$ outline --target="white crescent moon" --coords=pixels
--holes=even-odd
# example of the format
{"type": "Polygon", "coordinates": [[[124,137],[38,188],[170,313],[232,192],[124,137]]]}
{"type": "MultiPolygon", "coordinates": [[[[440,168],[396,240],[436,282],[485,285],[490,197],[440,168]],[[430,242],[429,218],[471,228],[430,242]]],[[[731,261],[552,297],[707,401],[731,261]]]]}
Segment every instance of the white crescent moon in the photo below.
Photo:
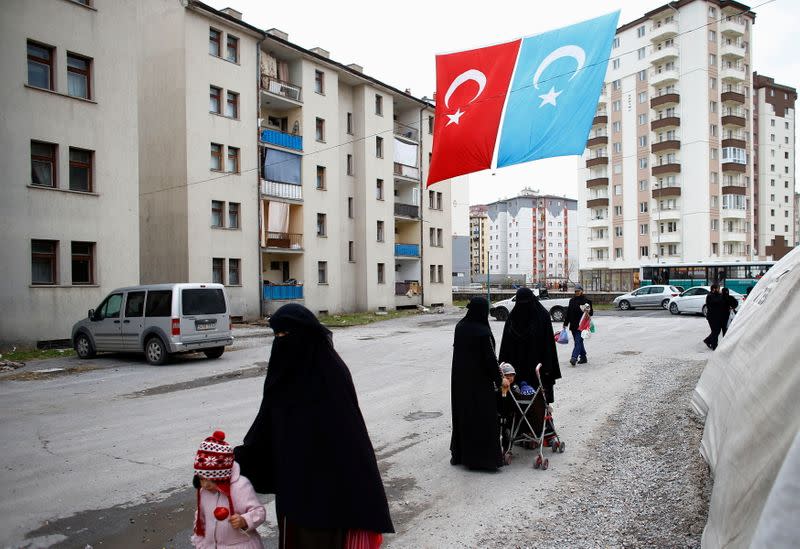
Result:
{"type": "Polygon", "coordinates": [[[576,76],[578,71],[583,68],[585,61],[585,51],[581,48],[575,45],[567,45],[556,49],[549,54],[541,63],[537,69],[533,79],[534,88],[538,89],[539,79],[546,68],[556,60],[563,57],[571,57],[575,59],[578,65],[569,80],[571,80],[576,76]]]}
{"type": "Polygon", "coordinates": [[[458,87],[469,80],[473,80],[478,84],[479,88],[477,93],[469,103],[472,102],[480,96],[484,89],[487,81],[486,76],[480,71],[476,69],[469,69],[455,78],[446,92],[444,100],[445,106],[449,108],[449,101],[452,95],[458,87]]]}

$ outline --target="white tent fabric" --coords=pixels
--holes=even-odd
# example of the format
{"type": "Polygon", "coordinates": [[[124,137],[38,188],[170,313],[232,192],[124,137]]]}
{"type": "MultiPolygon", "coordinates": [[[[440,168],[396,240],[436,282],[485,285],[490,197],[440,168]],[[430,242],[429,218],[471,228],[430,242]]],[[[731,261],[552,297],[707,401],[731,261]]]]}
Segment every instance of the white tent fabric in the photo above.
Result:
{"type": "MultiPolygon", "coordinates": [[[[702,537],[703,548],[748,548],[779,471],[800,427],[800,247],[774,265],[754,288],[717,349],[709,360],[692,397],[693,406],[706,420],[700,452],[710,466],[714,481],[707,524],[702,537]]],[[[800,521],[795,517],[787,526],[790,535],[785,539],[800,540],[800,521]]],[[[778,543],[768,547],[785,547],[778,543]]]]}

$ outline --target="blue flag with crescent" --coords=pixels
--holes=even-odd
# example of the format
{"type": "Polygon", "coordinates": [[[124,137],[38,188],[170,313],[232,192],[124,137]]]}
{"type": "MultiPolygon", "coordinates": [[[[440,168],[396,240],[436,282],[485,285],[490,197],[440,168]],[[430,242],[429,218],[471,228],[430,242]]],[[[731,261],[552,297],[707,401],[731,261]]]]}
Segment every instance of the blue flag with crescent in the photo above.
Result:
{"type": "Polygon", "coordinates": [[[610,52],[619,16],[618,12],[523,39],[502,123],[497,156],[497,166],[502,167],[550,157],[583,154],[606,72],[610,52]]]}

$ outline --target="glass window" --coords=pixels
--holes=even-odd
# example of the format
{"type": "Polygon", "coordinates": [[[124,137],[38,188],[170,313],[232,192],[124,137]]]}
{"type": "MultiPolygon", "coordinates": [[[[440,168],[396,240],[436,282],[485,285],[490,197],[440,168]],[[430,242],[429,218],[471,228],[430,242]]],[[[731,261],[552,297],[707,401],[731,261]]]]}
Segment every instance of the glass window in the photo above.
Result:
{"type": "Polygon", "coordinates": [[[224,258],[212,258],[212,282],[220,284],[224,284],[224,258]]]}
{"type": "Polygon", "coordinates": [[[183,289],[181,293],[182,311],[184,315],[200,315],[223,314],[227,311],[224,293],[222,289],[216,288],[198,288],[196,289],[183,289]]]}
{"type": "Polygon", "coordinates": [[[378,283],[380,284],[384,284],[385,282],[385,264],[383,263],[378,263],[377,266],[377,271],[378,283]]]}
{"type": "Polygon", "coordinates": [[[27,46],[28,74],[28,85],[46,89],[54,89],[53,68],[54,50],[50,47],[28,41],[27,46]]]}
{"type": "Polygon", "coordinates": [[[221,31],[211,28],[209,32],[209,53],[215,56],[220,57],[221,51],[221,31]]]}
{"type": "Polygon", "coordinates": [[[227,45],[227,52],[226,59],[231,62],[238,63],[238,47],[239,41],[237,37],[228,34],[226,43],[227,45]]]}
{"type": "Polygon", "coordinates": [[[324,72],[317,70],[315,70],[315,92],[319,94],[325,94],[324,85],[324,72]]]}
{"type": "Polygon", "coordinates": [[[52,285],[57,284],[57,241],[45,240],[31,240],[31,246],[32,254],[31,259],[32,263],[32,284],[37,285],[52,285]]]}
{"type": "Polygon", "coordinates": [[[264,175],[266,180],[297,185],[301,185],[301,156],[275,149],[266,149],[266,154],[264,160],[264,175]]]}
{"type": "Polygon", "coordinates": [[[211,113],[221,114],[221,89],[214,86],[210,86],[210,98],[209,109],[211,113]]]}
{"type": "Polygon", "coordinates": [[[383,97],[380,95],[376,94],[375,97],[375,114],[381,116],[383,115],[383,97]]]}
{"type": "Polygon", "coordinates": [[[69,153],[69,189],[75,191],[88,192],[92,192],[93,188],[92,183],[92,169],[93,151],[74,148],[70,148],[69,153]]]}
{"type": "Polygon", "coordinates": [[[229,203],[228,222],[228,227],[232,229],[238,229],[240,225],[240,203],[229,203]]]}
{"type": "Polygon", "coordinates": [[[210,169],[216,171],[222,171],[222,145],[214,143],[211,143],[210,148],[210,169]]]}
{"type": "Polygon", "coordinates": [[[212,209],[211,211],[212,215],[211,226],[220,228],[224,226],[223,221],[224,202],[220,201],[212,200],[212,209]]]}
{"type": "Polygon", "coordinates": [[[348,112],[346,116],[346,128],[347,134],[353,135],[353,114],[348,112]]]}
{"type": "Polygon", "coordinates": [[[377,221],[377,232],[376,237],[378,242],[383,242],[384,240],[384,222],[382,221],[377,221]]]}
{"type": "Polygon", "coordinates": [[[240,279],[240,259],[236,258],[230,258],[228,261],[228,285],[232,286],[236,286],[241,284],[240,279]]]}
{"type": "Polygon", "coordinates": [[[129,318],[134,317],[142,317],[144,314],[145,298],[146,292],[142,291],[137,292],[129,292],[127,295],[125,307],[125,317],[129,318]]]}
{"type": "Polygon", "coordinates": [[[122,293],[110,295],[101,305],[99,309],[99,315],[100,319],[111,318],[117,318],[120,316],[122,301],[122,293]]]}
{"type": "Polygon", "coordinates": [[[228,146],[227,160],[226,171],[230,173],[239,173],[240,169],[240,164],[239,160],[240,152],[239,148],[228,146]]]}
{"type": "Polygon", "coordinates": [[[230,118],[238,119],[239,115],[238,104],[239,106],[239,94],[234,92],[228,91],[226,95],[226,116],[230,118]]]}
{"type": "Polygon", "coordinates": [[[318,213],[317,216],[317,236],[323,236],[323,237],[327,235],[326,222],[326,214],[318,213]]]}
{"type": "Polygon", "coordinates": [[[319,261],[318,264],[318,284],[327,284],[327,261],[319,261]]]}
{"type": "Polygon", "coordinates": [[[31,184],[48,187],[56,187],[57,146],[53,144],[31,141],[31,184]]]}
{"type": "Polygon", "coordinates": [[[316,134],[316,140],[319,142],[325,142],[325,123],[324,119],[316,118],[315,128],[316,134]]]}
{"type": "Polygon", "coordinates": [[[384,200],[384,181],[381,179],[377,179],[376,182],[376,199],[379,200],[384,200]]]}
{"type": "Polygon", "coordinates": [[[94,256],[95,244],[90,242],[72,242],[71,247],[72,281],[72,285],[90,285],[94,284],[94,256]]]}
{"type": "Polygon", "coordinates": [[[316,189],[321,190],[326,190],[326,168],[323,166],[316,166],[316,189]]]}
{"type": "Polygon", "coordinates": [[[383,138],[381,137],[376,137],[376,157],[381,158],[383,158],[383,138]]]}
{"type": "Polygon", "coordinates": [[[172,301],[172,290],[159,290],[157,291],[148,291],[145,312],[146,317],[171,317],[172,301]]]}
{"type": "Polygon", "coordinates": [[[70,96],[83,98],[87,99],[91,99],[90,77],[91,59],[73,54],[67,54],[68,92],[70,96]]]}

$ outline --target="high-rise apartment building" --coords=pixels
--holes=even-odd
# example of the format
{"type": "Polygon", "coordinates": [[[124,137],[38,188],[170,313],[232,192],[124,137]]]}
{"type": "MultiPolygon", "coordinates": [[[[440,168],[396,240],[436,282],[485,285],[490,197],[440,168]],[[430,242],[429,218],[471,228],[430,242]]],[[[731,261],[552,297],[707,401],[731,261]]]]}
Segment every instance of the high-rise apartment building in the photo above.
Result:
{"type": "Polygon", "coordinates": [[[489,257],[489,220],[487,212],[487,207],[484,205],[472,205],[469,210],[470,232],[470,271],[472,275],[486,274],[489,257]]]}
{"type": "Polygon", "coordinates": [[[797,237],[794,226],[795,214],[795,103],[797,99],[796,88],[776,83],[772,78],[755,73],[753,84],[754,133],[756,172],[754,183],[755,216],[757,231],[755,235],[754,248],[760,259],[780,259],[792,247],[797,245],[797,237]]]}
{"type": "Polygon", "coordinates": [[[488,218],[488,247],[490,275],[525,275],[527,283],[554,284],[577,279],[578,244],[577,239],[577,201],[564,197],[541,195],[534,191],[524,190],[519,196],[485,205],[488,218]]]}
{"type": "Polygon", "coordinates": [[[666,4],[617,29],[604,87],[584,155],[579,165],[581,276],[583,284],[591,289],[628,290],[634,285],[641,264],[752,260],[754,248],[752,83],[751,72],[751,36],[755,13],[739,2],[720,0],[687,0],[666,4]]]}
{"type": "Polygon", "coordinates": [[[139,282],[139,233],[137,105],[137,8],[134,2],[103,2],[93,7],[89,1],[32,2],[23,0],[4,1],[0,21],[2,33],[2,118],[0,163],[4,173],[3,197],[0,201],[0,221],[3,287],[0,291],[0,342],[28,343],[69,338],[71,326],[114,288],[139,282]]]}

